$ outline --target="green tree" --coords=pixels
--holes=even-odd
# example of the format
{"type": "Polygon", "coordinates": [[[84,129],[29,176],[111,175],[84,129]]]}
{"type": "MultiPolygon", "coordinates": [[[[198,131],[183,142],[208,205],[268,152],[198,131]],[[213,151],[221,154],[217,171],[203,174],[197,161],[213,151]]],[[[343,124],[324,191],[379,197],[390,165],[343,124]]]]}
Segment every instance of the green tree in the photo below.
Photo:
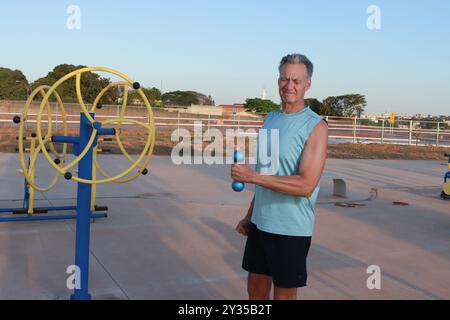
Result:
{"type": "MultiPolygon", "coordinates": [[[[161,100],[161,93],[159,89],[152,87],[154,88],[142,88],[142,90],[146,96],[151,106],[155,106],[157,101],[161,100]]],[[[144,103],[143,102],[140,96],[137,91],[133,90],[130,90],[128,96],[128,100],[127,104],[130,105],[141,105],[144,103]]]]}
{"type": "Polygon", "coordinates": [[[253,98],[251,99],[246,99],[244,106],[245,107],[247,111],[259,113],[269,113],[274,110],[279,109],[279,105],[270,100],[265,100],[258,98],[253,98]]]}
{"type": "MultiPolygon", "coordinates": [[[[97,74],[92,72],[86,72],[81,75],[81,90],[84,102],[88,103],[92,103],[101,90],[111,83],[109,79],[104,78],[97,74]]],[[[34,89],[40,85],[52,85],[61,78],[71,72],[86,67],[84,66],[78,66],[66,64],[62,64],[57,66],[50,72],[46,76],[35,81],[32,85],[34,89]]],[[[75,76],[59,86],[56,90],[64,102],[77,102],[75,80],[75,76]]],[[[118,94],[118,90],[110,89],[103,97],[101,102],[104,104],[112,104],[117,102],[118,94]]],[[[54,101],[54,97],[50,98],[54,101]]]]}
{"type": "Polygon", "coordinates": [[[215,103],[215,102],[212,96],[210,95],[208,95],[208,99],[210,100],[212,106],[213,105],[214,107],[215,103]]]}
{"type": "Polygon", "coordinates": [[[309,98],[311,99],[305,99],[304,101],[306,106],[308,106],[315,112],[320,115],[322,115],[324,110],[323,109],[323,103],[322,103],[318,100],[314,98],[309,98]]]}
{"type": "Polygon", "coordinates": [[[166,105],[189,106],[200,104],[200,100],[196,93],[192,91],[175,91],[173,92],[168,92],[163,94],[162,96],[162,100],[165,106],[166,105]]]}
{"type": "Polygon", "coordinates": [[[356,94],[347,94],[349,95],[339,96],[340,102],[342,105],[343,111],[343,115],[346,117],[350,117],[355,116],[360,117],[361,115],[364,111],[365,106],[367,105],[366,100],[364,95],[356,94]]]}
{"type": "Polygon", "coordinates": [[[348,94],[335,97],[331,96],[327,98],[323,101],[322,111],[321,115],[338,116],[349,117],[356,116],[360,117],[363,112],[366,105],[367,105],[366,100],[364,95],[356,94],[348,94]]]}
{"type": "Polygon", "coordinates": [[[25,100],[27,97],[27,95],[29,84],[24,74],[19,70],[13,70],[5,68],[0,68],[0,100],[25,100]]]}
{"type": "Polygon", "coordinates": [[[449,126],[448,125],[445,121],[446,121],[445,117],[429,117],[428,119],[424,120],[421,118],[417,118],[413,117],[413,120],[415,120],[419,122],[419,128],[422,129],[437,130],[438,124],[439,121],[439,129],[442,130],[448,130],[449,126]]]}
{"type": "Polygon", "coordinates": [[[343,110],[342,106],[339,102],[339,101],[338,97],[331,96],[323,100],[323,108],[326,112],[325,116],[326,115],[331,116],[343,116],[343,110]]]}
{"type": "MultiPolygon", "coordinates": [[[[358,122],[359,125],[370,126],[377,126],[381,127],[383,125],[382,121],[375,122],[370,119],[359,119],[358,122]]],[[[385,125],[387,125],[387,122],[385,122],[385,125]]]]}

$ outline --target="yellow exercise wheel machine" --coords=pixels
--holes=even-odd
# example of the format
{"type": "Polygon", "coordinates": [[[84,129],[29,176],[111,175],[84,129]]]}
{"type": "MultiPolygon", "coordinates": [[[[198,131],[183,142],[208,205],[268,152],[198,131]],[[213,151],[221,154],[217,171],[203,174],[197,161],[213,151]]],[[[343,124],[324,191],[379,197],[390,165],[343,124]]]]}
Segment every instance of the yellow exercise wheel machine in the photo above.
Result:
{"type": "Polygon", "coordinates": [[[446,153],[444,156],[449,158],[448,166],[449,170],[445,175],[444,178],[444,184],[442,188],[441,198],[445,200],[450,200],[450,153],[446,153]]]}
{"type": "MultiPolygon", "coordinates": [[[[51,86],[41,86],[35,89],[28,100],[21,116],[14,117],[13,121],[19,125],[19,134],[18,138],[20,163],[29,191],[29,201],[25,209],[28,216],[19,218],[15,220],[37,220],[66,219],[69,215],[38,216],[39,208],[34,208],[34,191],[45,192],[54,187],[61,176],[68,180],[77,182],[77,202],[75,207],[56,207],[50,209],[54,211],[76,209],[76,241],[75,264],[80,270],[80,286],[76,288],[71,298],[77,300],[91,299],[88,288],[90,223],[92,219],[99,215],[93,212],[104,210],[95,205],[96,191],[96,184],[113,183],[125,183],[148,173],[147,167],[150,161],[154,146],[156,133],[153,114],[150,104],[139,83],[133,81],[123,74],[108,68],[94,67],[80,69],[67,74],[51,86]],[[130,164],[127,169],[117,175],[109,175],[97,162],[98,144],[99,140],[112,141],[113,136],[121,152],[130,164]],[[75,81],[77,100],[80,107],[79,130],[79,135],[73,136],[69,135],[67,116],[63,103],[57,91],[58,87],[73,77],[75,81]],[[89,72],[99,72],[112,74],[121,80],[114,82],[103,88],[97,96],[89,110],[84,102],[81,90],[81,78],[83,74],[89,72]],[[110,90],[120,86],[124,88],[124,94],[119,116],[100,121],[95,119],[95,110],[102,107],[101,99],[110,90]],[[147,135],[146,141],[141,153],[134,159],[126,150],[120,136],[121,128],[125,125],[136,125],[144,129],[147,135]],[[134,118],[126,118],[128,92],[130,88],[135,89],[147,110],[146,121],[139,121],[134,118]],[[36,166],[36,161],[39,154],[43,155],[46,160],[55,171],[55,176],[49,185],[44,187],[38,185],[35,180],[36,166]],[[25,128],[30,106],[37,94],[43,96],[36,119],[36,132],[26,137],[25,128]],[[61,112],[63,126],[61,135],[53,135],[52,122],[52,115],[49,100],[53,95],[61,112]],[[68,161],[67,155],[68,145],[72,145],[74,160],[68,161]],[[29,147],[25,149],[24,142],[29,142],[29,147]],[[29,151],[29,159],[26,161],[26,151],[29,151]],[[78,170],[74,169],[78,164],[78,170]]],[[[14,221],[15,217],[6,221],[14,221]]]]}

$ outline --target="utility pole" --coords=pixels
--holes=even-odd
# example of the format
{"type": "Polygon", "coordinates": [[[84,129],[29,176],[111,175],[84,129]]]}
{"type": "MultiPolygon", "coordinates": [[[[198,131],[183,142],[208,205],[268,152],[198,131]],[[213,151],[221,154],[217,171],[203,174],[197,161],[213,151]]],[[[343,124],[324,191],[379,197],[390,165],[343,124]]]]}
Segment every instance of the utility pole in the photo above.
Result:
{"type": "Polygon", "coordinates": [[[28,83],[24,81],[16,80],[16,83],[21,83],[26,87],[27,93],[27,101],[31,93],[31,87],[28,83]]]}

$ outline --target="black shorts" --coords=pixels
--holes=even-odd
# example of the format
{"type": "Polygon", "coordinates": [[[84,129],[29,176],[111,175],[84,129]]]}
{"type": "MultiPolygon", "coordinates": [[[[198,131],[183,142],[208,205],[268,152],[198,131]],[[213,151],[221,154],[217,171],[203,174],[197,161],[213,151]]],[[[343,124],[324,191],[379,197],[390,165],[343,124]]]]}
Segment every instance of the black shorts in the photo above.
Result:
{"type": "Polygon", "coordinates": [[[242,268],[248,272],[270,276],[275,286],[282,288],[297,288],[307,286],[307,256],[311,242],[311,237],[278,235],[259,230],[253,222],[250,226],[243,259],[242,268]]]}

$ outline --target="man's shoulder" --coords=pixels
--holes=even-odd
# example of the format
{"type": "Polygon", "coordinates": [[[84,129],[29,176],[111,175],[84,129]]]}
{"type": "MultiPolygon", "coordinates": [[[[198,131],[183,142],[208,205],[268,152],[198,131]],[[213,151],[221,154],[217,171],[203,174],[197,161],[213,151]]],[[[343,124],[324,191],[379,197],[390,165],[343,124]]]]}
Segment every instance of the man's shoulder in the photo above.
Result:
{"type": "Polygon", "coordinates": [[[324,121],[319,121],[314,128],[313,131],[317,132],[319,134],[328,134],[328,126],[327,122],[323,119],[322,120],[324,121]]]}
{"type": "Polygon", "coordinates": [[[280,114],[280,110],[274,110],[272,111],[265,116],[264,121],[265,122],[272,118],[273,118],[280,114]]]}
{"type": "Polygon", "coordinates": [[[328,135],[328,124],[323,117],[318,114],[315,112],[310,108],[308,108],[307,114],[309,118],[307,122],[307,129],[310,133],[315,132],[316,134],[329,136],[328,135]]]}
{"type": "Polygon", "coordinates": [[[309,116],[315,119],[322,120],[323,118],[313,110],[309,107],[308,106],[307,112],[309,116]]]}
{"type": "Polygon", "coordinates": [[[314,129],[318,124],[323,124],[327,125],[326,121],[324,121],[324,118],[308,107],[305,113],[307,126],[311,129],[310,130],[314,129]]]}
{"type": "Polygon", "coordinates": [[[266,118],[270,117],[275,116],[281,113],[279,109],[276,109],[267,114],[266,118]]]}

